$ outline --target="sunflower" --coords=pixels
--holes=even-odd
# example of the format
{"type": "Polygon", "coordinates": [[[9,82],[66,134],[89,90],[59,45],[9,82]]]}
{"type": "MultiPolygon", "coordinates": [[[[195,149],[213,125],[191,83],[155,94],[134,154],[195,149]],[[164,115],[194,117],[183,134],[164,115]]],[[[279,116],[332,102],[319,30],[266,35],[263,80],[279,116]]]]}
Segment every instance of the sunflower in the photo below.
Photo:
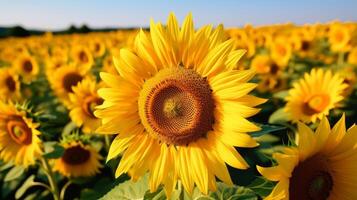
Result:
{"type": "Polygon", "coordinates": [[[13,69],[9,68],[1,68],[0,71],[0,98],[3,100],[19,100],[21,97],[20,88],[20,84],[18,75],[15,73],[13,69]]]}
{"type": "Polygon", "coordinates": [[[285,107],[286,112],[289,116],[290,120],[295,121],[300,120],[306,122],[314,122],[318,119],[321,119],[323,115],[328,115],[330,110],[335,107],[337,103],[344,99],[343,98],[342,94],[347,85],[343,83],[343,78],[336,74],[334,76],[331,71],[324,71],[323,69],[319,69],[313,68],[309,74],[305,72],[304,78],[302,78],[293,84],[293,88],[289,90],[289,94],[286,98],[287,103],[285,107]]]}
{"type": "Polygon", "coordinates": [[[298,141],[296,147],[287,147],[281,152],[273,154],[273,158],[277,161],[277,165],[272,167],[257,167],[258,171],[269,180],[278,182],[272,192],[266,199],[272,199],[276,200],[283,199],[297,200],[308,199],[328,199],[332,200],[353,199],[357,199],[357,178],[355,169],[357,161],[356,147],[357,139],[357,126],[354,125],[346,131],[345,124],[345,118],[343,115],[336,125],[331,129],[327,118],[323,117],[315,133],[307,126],[301,123],[298,124],[298,141]]]}
{"type": "Polygon", "coordinates": [[[349,52],[348,57],[348,63],[350,64],[357,65],[357,47],[354,48],[349,52]]]}
{"type": "Polygon", "coordinates": [[[102,71],[114,74],[117,73],[117,72],[114,65],[112,56],[110,54],[108,57],[107,55],[103,61],[103,64],[102,71]]]}
{"type": "Polygon", "coordinates": [[[36,158],[41,155],[41,141],[39,138],[40,133],[37,129],[39,124],[33,122],[31,118],[26,117],[26,113],[17,109],[11,102],[7,103],[0,101],[0,158],[7,162],[13,161],[17,165],[21,165],[26,166],[34,164],[36,158]]]}
{"type": "Polygon", "coordinates": [[[106,50],[105,44],[99,39],[93,39],[90,43],[90,48],[91,52],[94,57],[100,57],[104,55],[106,50]]]}
{"type": "Polygon", "coordinates": [[[52,76],[53,76],[54,72],[59,68],[66,65],[66,61],[63,59],[56,57],[51,57],[46,59],[46,68],[45,66],[46,75],[48,78],[52,76]]]}
{"type": "Polygon", "coordinates": [[[348,27],[340,24],[336,24],[332,25],[330,30],[328,39],[329,41],[331,50],[335,52],[345,52],[349,50],[350,50],[351,46],[350,42],[351,40],[351,33],[348,27]]]}
{"type": "Polygon", "coordinates": [[[103,100],[97,95],[97,91],[98,87],[95,81],[89,79],[85,79],[72,88],[74,92],[69,94],[70,101],[71,103],[70,114],[69,114],[73,122],[78,126],[83,126],[82,128],[83,132],[88,133],[95,131],[100,125],[101,121],[96,117],[95,117],[93,113],[96,106],[102,104],[103,100]]]}
{"type": "Polygon", "coordinates": [[[292,47],[290,43],[288,42],[287,38],[283,37],[277,37],[273,42],[270,49],[271,53],[271,56],[274,62],[277,63],[278,66],[282,67],[286,67],[291,57],[292,53],[292,47]]]}
{"type": "Polygon", "coordinates": [[[356,74],[353,67],[351,66],[344,66],[346,67],[342,67],[337,73],[339,74],[339,76],[343,78],[343,82],[347,85],[347,87],[344,91],[343,94],[343,96],[347,97],[348,96],[352,93],[355,88],[357,81],[357,80],[356,74]]]}
{"type": "Polygon", "coordinates": [[[280,68],[275,62],[273,62],[269,55],[261,54],[254,57],[251,63],[251,68],[255,70],[258,74],[268,74],[268,73],[273,75],[277,74],[280,68]]]}
{"type": "Polygon", "coordinates": [[[97,174],[102,166],[100,162],[102,158],[95,148],[88,144],[84,144],[79,141],[69,141],[62,144],[65,150],[61,158],[54,160],[54,171],[58,171],[58,172],[67,177],[88,177],[97,174]]]}
{"type": "Polygon", "coordinates": [[[79,66],[67,65],[55,70],[55,71],[52,76],[49,77],[49,81],[53,90],[60,100],[68,107],[70,106],[69,96],[70,95],[68,94],[73,92],[73,88],[71,87],[75,86],[86,77],[88,70],[79,66]]]}
{"type": "Polygon", "coordinates": [[[180,179],[186,191],[191,192],[195,184],[204,193],[216,189],[215,176],[228,184],[232,184],[225,162],[234,168],[245,169],[249,166],[241,155],[233,147],[257,147],[257,142],[246,132],[252,132],[261,129],[246,119],[260,111],[255,106],[266,101],[247,94],[257,86],[253,83],[246,83],[255,75],[252,70],[239,71],[234,69],[245,50],[234,50],[234,41],[224,39],[223,25],[214,29],[210,26],[205,26],[195,32],[191,15],[187,16],[180,29],[175,16],[170,14],[167,27],[159,23],[151,22],[149,34],[139,31],[133,50],[124,49],[120,50],[120,56],[114,59],[114,64],[119,74],[100,73],[101,78],[109,88],[99,89],[98,94],[104,99],[104,103],[96,108],[95,115],[102,119],[102,125],[96,132],[107,134],[118,134],[111,145],[107,159],[109,160],[123,153],[120,163],[116,171],[116,177],[127,172],[135,180],[142,176],[148,171],[150,175],[149,182],[150,190],[155,191],[162,183],[168,196],[180,179]]]}
{"type": "Polygon", "coordinates": [[[14,68],[17,69],[17,70],[22,77],[24,82],[27,83],[28,83],[34,80],[37,76],[39,72],[39,66],[37,62],[33,57],[26,53],[21,55],[14,61],[14,68]]]}
{"type": "Polygon", "coordinates": [[[89,49],[87,47],[76,45],[74,43],[74,45],[71,52],[71,57],[77,65],[81,67],[81,68],[90,69],[92,66],[94,62],[92,54],[91,54],[89,49]]]}
{"type": "Polygon", "coordinates": [[[280,73],[276,75],[272,74],[273,75],[264,75],[260,77],[260,80],[258,84],[257,90],[260,92],[277,92],[286,89],[287,85],[287,80],[280,73]]]}

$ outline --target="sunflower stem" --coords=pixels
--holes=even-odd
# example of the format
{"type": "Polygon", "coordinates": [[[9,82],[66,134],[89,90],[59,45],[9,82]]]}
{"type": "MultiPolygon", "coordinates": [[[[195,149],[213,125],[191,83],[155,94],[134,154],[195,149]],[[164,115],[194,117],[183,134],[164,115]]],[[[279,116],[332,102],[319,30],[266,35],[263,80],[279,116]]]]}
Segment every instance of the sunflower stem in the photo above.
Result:
{"type": "Polygon", "coordinates": [[[339,52],[338,54],[338,58],[337,62],[338,66],[342,66],[343,65],[345,61],[344,62],[345,53],[343,52],[339,52]]]}
{"type": "Polygon", "coordinates": [[[108,153],[110,146],[110,136],[108,135],[104,135],[105,143],[105,148],[107,151],[108,153]]]}
{"type": "Polygon", "coordinates": [[[41,161],[42,161],[42,165],[46,174],[51,188],[51,192],[53,195],[54,200],[61,200],[58,187],[54,177],[54,174],[46,158],[42,158],[41,161]]]}
{"type": "Polygon", "coordinates": [[[68,181],[62,188],[60,194],[60,199],[65,199],[64,196],[65,198],[65,193],[67,189],[72,182],[70,181],[68,181]]]}

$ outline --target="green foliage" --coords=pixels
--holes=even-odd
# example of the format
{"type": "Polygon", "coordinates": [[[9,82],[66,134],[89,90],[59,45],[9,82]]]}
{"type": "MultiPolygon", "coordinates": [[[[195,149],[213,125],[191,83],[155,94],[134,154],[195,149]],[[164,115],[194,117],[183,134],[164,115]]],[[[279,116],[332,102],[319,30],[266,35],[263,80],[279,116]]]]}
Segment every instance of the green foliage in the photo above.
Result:
{"type": "Polygon", "coordinates": [[[287,114],[284,110],[284,108],[279,108],[281,109],[276,110],[269,118],[268,122],[271,124],[279,124],[287,122],[288,118],[287,114]]]}
{"type": "Polygon", "coordinates": [[[21,166],[14,166],[14,167],[10,169],[10,170],[6,175],[4,179],[5,182],[11,181],[18,178],[23,175],[23,174],[25,170],[25,168],[21,166]]]}
{"type": "Polygon", "coordinates": [[[110,191],[100,199],[103,200],[114,200],[119,199],[126,200],[139,199],[143,199],[146,192],[147,192],[148,188],[148,175],[145,175],[136,182],[134,182],[129,180],[116,186],[110,191]]]}
{"type": "Polygon", "coordinates": [[[275,183],[268,180],[262,177],[257,177],[251,184],[247,186],[250,189],[256,194],[260,196],[261,197],[265,197],[270,194],[275,185],[275,183]]]}
{"type": "Polygon", "coordinates": [[[46,142],[45,141],[44,146],[45,154],[44,152],[43,157],[49,159],[53,159],[60,158],[63,154],[65,150],[58,142],[46,142]]]}

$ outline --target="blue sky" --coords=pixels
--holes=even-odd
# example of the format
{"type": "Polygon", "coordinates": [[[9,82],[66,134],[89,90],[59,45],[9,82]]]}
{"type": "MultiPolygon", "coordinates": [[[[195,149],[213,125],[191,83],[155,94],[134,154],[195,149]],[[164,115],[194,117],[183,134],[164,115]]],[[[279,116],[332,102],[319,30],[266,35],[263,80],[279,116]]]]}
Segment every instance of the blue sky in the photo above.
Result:
{"type": "Polygon", "coordinates": [[[1,0],[0,5],[0,26],[18,25],[22,25],[28,28],[39,28],[49,30],[54,30],[66,28],[71,24],[80,25],[85,23],[92,27],[144,27],[148,25],[151,17],[156,21],[165,21],[169,13],[173,11],[181,21],[188,12],[192,12],[196,26],[200,26],[204,24],[215,24],[223,23],[226,27],[239,26],[249,23],[255,25],[259,25],[276,23],[293,22],[298,24],[320,22],[325,22],[336,19],[343,21],[357,21],[357,0],[300,0],[296,1],[282,0],[218,0],[214,1],[206,0],[133,0],[126,1],[116,0],[63,0],[59,1],[49,0],[1,0]]]}

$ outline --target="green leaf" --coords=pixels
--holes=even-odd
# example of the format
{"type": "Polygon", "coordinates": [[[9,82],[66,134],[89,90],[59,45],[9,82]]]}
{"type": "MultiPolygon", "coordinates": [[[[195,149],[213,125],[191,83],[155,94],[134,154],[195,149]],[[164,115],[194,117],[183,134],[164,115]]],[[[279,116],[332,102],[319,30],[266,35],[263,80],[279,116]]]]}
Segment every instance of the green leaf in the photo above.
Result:
{"type": "Polygon", "coordinates": [[[44,158],[50,159],[54,159],[59,158],[63,155],[65,150],[59,143],[55,142],[45,142],[44,145],[45,153],[43,155],[44,158]]]}
{"type": "Polygon", "coordinates": [[[270,134],[265,134],[258,137],[255,137],[255,140],[260,143],[272,143],[277,142],[281,139],[280,138],[274,135],[270,134]]]}
{"type": "Polygon", "coordinates": [[[257,200],[258,198],[254,192],[251,189],[240,186],[227,186],[226,184],[222,183],[217,183],[217,191],[215,192],[210,193],[210,197],[217,200],[228,200],[226,199],[233,200],[257,200]]]}
{"type": "Polygon", "coordinates": [[[288,90],[284,90],[279,92],[278,92],[274,94],[273,95],[274,98],[280,99],[284,100],[288,95],[288,90]]]}
{"type": "Polygon", "coordinates": [[[148,190],[148,175],[146,175],[142,177],[136,182],[130,181],[130,180],[120,184],[115,187],[105,195],[100,199],[102,200],[114,200],[118,199],[125,200],[139,199],[143,199],[145,195],[148,190]]]}
{"type": "Polygon", "coordinates": [[[258,195],[262,197],[265,197],[269,195],[275,186],[275,183],[268,180],[262,177],[257,177],[252,183],[247,186],[249,188],[253,191],[258,195]]]}
{"type": "Polygon", "coordinates": [[[13,166],[15,165],[11,162],[7,162],[7,163],[2,164],[0,168],[0,171],[3,171],[8,169],[12,167],[13,166]]]}
{"type": "Polygon", "coordinates": [[[281,108],[277,110],[269,117],[269,121],[267,121],[271,124],[278,124],[282,122],[286,122],[288,120],[288,116],[286,112],[285,113],[284,108],[281,108]]]}
{"type": "Polygon", "coordinates": [[[29,188],[38,184],[33,180],[35,179],[35,175],[31,175],[16,192],[15,195],[15,197],[16,199],[20,199],[27,190],[29,188]]]}
{"type": "Polygon", "coordinates": [[[25,168],[21,166],[14,166],[6,175],[4,179],[5,182],[13,180],[19,178],[24,172],[25,168]]]}
{"type": "Polygon", "coordinates": [[[259,137],[265,134],[273,132],[282,130],[286,129],[286,127],[273,125],[259,125],[261,129],[262,130],[250,133],[251,136],[254,137],[259,137]]]}
{"type": "Polygon", "coordinates": [[[72,121],[70,122],[69,123],[64,126],[66,127],[64,127],[61,135],[64,136],[64,135],[68,135],[76,128],[77,128],[76,124],[72,121]]]}
{"type": "Polygon", "coordinates": [[[165,194],[165,190],[164,192],[163,188],[159,188],[156,192],[151,193],[147,192],[144,196],[144,200],[165,200],[167,199],[165,194]]]}

